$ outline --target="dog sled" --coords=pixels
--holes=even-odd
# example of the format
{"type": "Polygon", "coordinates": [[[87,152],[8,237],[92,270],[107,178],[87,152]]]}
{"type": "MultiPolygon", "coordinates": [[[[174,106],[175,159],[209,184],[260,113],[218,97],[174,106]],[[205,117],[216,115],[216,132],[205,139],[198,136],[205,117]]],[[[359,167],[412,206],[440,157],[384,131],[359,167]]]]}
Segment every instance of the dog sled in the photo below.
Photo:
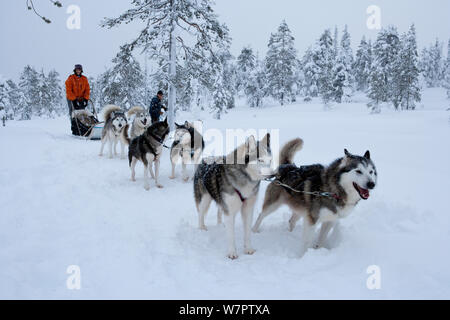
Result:
{"type": "Polygon", "coordinates": [[[91,100],[89,101],[92,106],[92,112],[87,109],[83,109],[75,110],[72,104],[71,126],[71,130],[73,135],[88,139],[89,140],[100,140],[103,127],[103,122],[99,121],[94,105],[91,100]]]}

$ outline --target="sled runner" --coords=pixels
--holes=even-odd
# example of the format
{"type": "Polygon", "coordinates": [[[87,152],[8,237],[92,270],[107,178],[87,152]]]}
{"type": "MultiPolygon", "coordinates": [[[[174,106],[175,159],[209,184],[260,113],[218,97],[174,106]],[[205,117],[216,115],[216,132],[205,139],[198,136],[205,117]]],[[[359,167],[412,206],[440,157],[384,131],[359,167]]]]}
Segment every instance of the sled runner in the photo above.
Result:
{"type": "Polygon", "coordinates": [[[94,105],[91,100],[90,102],[94,111],[92,112],[86,109],[75,110],[72,105],[71,129],[73,135],[83,137],[87,139],[94,140],[100,140],[103,127],[103,123],[98,120],[94,105]]]}

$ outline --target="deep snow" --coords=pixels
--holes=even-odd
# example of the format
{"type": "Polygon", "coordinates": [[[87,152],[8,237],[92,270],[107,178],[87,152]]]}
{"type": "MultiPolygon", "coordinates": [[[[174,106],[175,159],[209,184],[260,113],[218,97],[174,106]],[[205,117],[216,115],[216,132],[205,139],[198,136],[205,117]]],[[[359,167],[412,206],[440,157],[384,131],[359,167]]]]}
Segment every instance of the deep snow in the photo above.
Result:
{"type": "MultiPolygon", "coordinates": [[[[340,231],[331,240],[332,249],[309,250],[302,259],[297,257],[301,229],[298,225],[292,234],[287,231],[288,209],[284,207],[264,220],[261,233],[252,235],[255,255],[247,256],[242,253],[242,223],[237,219],[237,246],[240,257],[234,261],[227,259],[224,226],[216,226],[216,209],[211,207],[207,220],[208,232],[197,230],[197,216],[192,194],[192,182],[182,183],[179,166],[176,180],[169,180],[170,166],[167,152],[163,155],[161,179],[164,189],[156,189],[152,180],[150,192],[143,189],[142,165],[137,166],[137,183],[131,182],[127,160],[99,158],[99,141],[84,141],[71,137],[69,119],[12,121],[0,129],[0,298],[60,298],[67,299],[98,298],[251,299],[370,298],[450,298],[450,224],[448,199],[450,190],[450,132],[448,104],[441,89],[425,90],[422,107],[412,112],[397,112],[385,109],[381,114],[370,115],[363,102],[338,105],[326,112],[319,103],[302,104],[254,109],[239,107],[217,120],[198,112],[193,115],[178,115],[180,121],[202,118],[206,128],[255,128],[280,129],[280,143],[299,136],[305,140],[305,146],[295,159],[297,164],[327,163],[343,155],[343,148],[360,155],[369,148],[379,173],[378,185],[368,201],[361,201],[354,212],[341,222],[340,231]],[[67,268],[70,264],[81,267],[81,290],[66,289],[67,268]],[[367,268],[377,264],[381,271],[381,290],[370,290],[366,288],[367,268]]],[[[267,182],[263,182],[254,216],[259,213],[267,182]]]]}

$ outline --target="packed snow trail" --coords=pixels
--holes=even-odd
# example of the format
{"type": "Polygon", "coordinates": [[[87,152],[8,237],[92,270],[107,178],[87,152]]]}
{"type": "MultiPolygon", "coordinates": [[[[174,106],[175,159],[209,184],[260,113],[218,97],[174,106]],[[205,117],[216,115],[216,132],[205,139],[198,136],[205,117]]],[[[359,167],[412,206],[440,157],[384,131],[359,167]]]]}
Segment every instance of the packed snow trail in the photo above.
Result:
{"type": "MultiPolygon", "coordinates": [[[[180,166],[175,180],[169,180],[170,164],[167,149],[161,162],[161,189],[156,188],[152,179],[150,192],[143,189],[143,166],[138,164],[136,174],[137,182],[131,182],[128,161],[97,156],[101,145],[98,141],[85,141],[71,137],[69,119],[12,121],[0,129],[0,196],[0,298],[33,298],[92,299],[96,298],[179,299],[239,299],[388,298],[450,298],[450,258],[449,254],[450,226],[448,195],[450,184],[449,114],[441,91],[427,91],[423,104],[425,108],[410,113],[385,110],[379,115],[370,115],[364,103],[341,104],[330,111],[315,103],[256,109],[240,107],[223,116],[223,120],[203,119],[205,128],[255,128],[280,129],[280,144],[297,136],[305,140],[305,146],[295,159],[296,164],[328,163],[343,155],[344,148],[359,155],[369,149],[379,174],[378,185],[367,201],[361,201],[349,217],[341,221],[341,228],[329,241],[330,249],[309,250],[303,258],[298,258],[300,225],[290,234],[287,229],[290,212],[285,206],[264,220],[261,233],[251,235],[256,252],[252,257],[242,254],[243,233],[240,218],[236,219],[238,259],[233,261],[226,258],[226,242],[224,226],[216,226],[216,209],[212,205],[206,221],[208,232],[197,229],[197,216],[192,191],[192,181],[182,183],[180,166]],[[368,290],[366,269],[372,265],[380,266],[381,273],[381,290],[368,290]],[[77,264],[81,271],[81,290],[67,290],[67,268],[77,264]]],[[[260,211],[267,182],[263,181],[253,219],[260,211]]],[[[198,119],[200,114],[178,116],[179,121],[198,119]]]]}

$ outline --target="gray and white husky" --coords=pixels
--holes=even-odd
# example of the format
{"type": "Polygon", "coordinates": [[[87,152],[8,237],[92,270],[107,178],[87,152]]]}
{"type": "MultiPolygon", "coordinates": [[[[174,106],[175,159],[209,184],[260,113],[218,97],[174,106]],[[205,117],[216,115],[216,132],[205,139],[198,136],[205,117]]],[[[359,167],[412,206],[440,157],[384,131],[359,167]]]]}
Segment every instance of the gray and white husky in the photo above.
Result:
{"type": "Polygon", "coordinates": [[[261,180],[265,178],[269,171],[272,159],[270,144],[270,137],[268,133],[261,141],[257,141],[253,136],[248,137],[245,143],[226,156],[219,158],[212,158],[204,159],[197,169],[194,178],[194,194],[198,215],[200,229],[207,230],[204,221],[205,216],[212,200],[216,202],[218,209],[218,223],[221,223],[223,213],[225,216],[225,223],[228,241],[228,257],[235,260],[238,256],[235,245],[234,225],[236,212],[241,211],[244,228],[244,254],[252,254],[256,251],[252,248],[250,239],[253,211],[257,197],[261,180]]]}
{"type": "Polygon", "coordinates": [[[129,136],[131,140],[143,134],[147,128],[151,125],[151,118],[147,110],[144,108],[140,106],[136,106],[127,111],[127,115],[130,119],[133,115],[135,115],[134,119],[132,122],[131,128],[129,136]]]}
{"type": "Polygon", "coordinates": [[[175,123],[176,127],[174,135],[174,141],[172,144],[170,152],[170,158],[172,165],[172,173],[170,177],[171,179],[175,179],[175,168],[177,163],[181,160],[183,181],[188,181],[189,177],[186,170],[187,164],[191,164],[198,165],[205,145],[202,135],[195,129],[193,124],[187,121],[182,125],[175,123]]]}
{"type": "Polygon", "coordinates": [[[124,113],[119,106],[111,105],[107,105],[103,110],[105,124],[102,131],[101,145],[101,149],[99,155],[102,156],[103,154],[104,147],[107,142],[109,143],[109,158],[113,158],[113,150],[115,155],[117,155],[116,147],[119,141],[121,142],[121,158],[125,158],[124,147],[125,149],[126,142],[124,139],[122,134],[126,127],[127,123],[127,119],[124,113]]]}
{"type": "Polygon", "coordinates": [[[144,188],[148,191],[150,187],[148,173],[150,172],[155,179],[155,183],[158,188],[164,187],[158,182],[159,175],[160,159],[165,140],[170,131],[170,129],[167,120],[154,123],[149,127],[148,127],[144,133],[129,142],[129,151],[128,153],[129,163],[131,170],[131,180],[136,182],[135,175],[135,167],[138,161],[144,162],[144,188]],[[155,174],[153,176],[152,168],[153,163],[155,167],[155,174]]]}
{"type": "Polygon", "coordinates": [[[295,153],[303,147],[303,140],[297,138],[287,143],[280,152],[280,165],[276,174],[276,179],[269,184],[266,191],[262,210],[253,227],[253,232],[258,232],[260,226],[263,219],[284,204],[288,205],[293,212],[289,222],[289,230],[292,231],[300,217],[303,217],[303,227],[301,235],[301,257],[311,247],[318,248],[323,246],[329,232],[340,218],[346,217],[355,207],[361,199],[368,200],[371,191],[377,184],[377,171],[368,151],[362,156],[352,155],[345,148],[345,156],[336,160],[326,167],[319,164],[297,167],[292,161],[295,153]],[[322,223],[318,237],[314,240],[314,230],[317,223],[322,223]]]}

